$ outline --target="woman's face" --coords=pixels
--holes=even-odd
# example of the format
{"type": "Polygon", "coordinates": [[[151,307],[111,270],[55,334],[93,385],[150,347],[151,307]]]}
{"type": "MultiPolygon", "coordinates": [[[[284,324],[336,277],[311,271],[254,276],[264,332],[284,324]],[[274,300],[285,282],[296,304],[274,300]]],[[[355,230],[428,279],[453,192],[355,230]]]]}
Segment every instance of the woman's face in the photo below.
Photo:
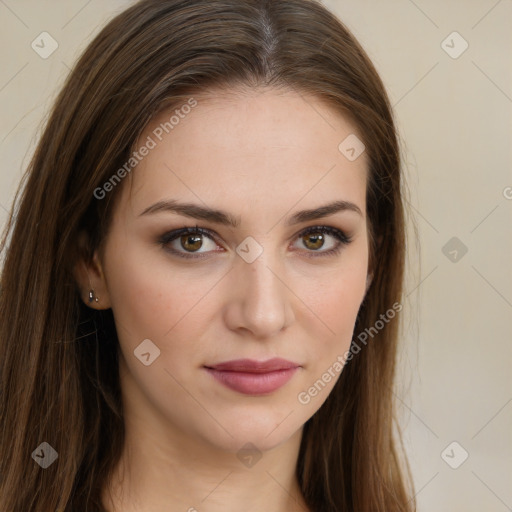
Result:
{"type": "Polygon", "coordinates": [[[136,150],[145,144],[149,151],[139,151],[140,162],[122,184],[110,231],[100,258],[104,281],[97,284],[101,307],[112,307],[121,348],[120,373],[126,410],[169,435],[205,442],[220,449],[237,451],[248,442],[263,451],[290,439],[322,405],[340,375],[339,361],[350,345],[356,317],[366,290],[368,255],[366,204],[367,159],[364,152],[354,160],[350,146],[357,131],[354,125],[314,97],[274,89],[222,91],[187,102],[194,107],[173,108],[154,119],[139,139],[136,150]],[[203,233],[179,234],[180,229],[197,225],[203,233]],[[333,213],[321,209],[336,202],[346,206],[333,213]],[[316,392],[307,392],[316,383],[316,392]]]}

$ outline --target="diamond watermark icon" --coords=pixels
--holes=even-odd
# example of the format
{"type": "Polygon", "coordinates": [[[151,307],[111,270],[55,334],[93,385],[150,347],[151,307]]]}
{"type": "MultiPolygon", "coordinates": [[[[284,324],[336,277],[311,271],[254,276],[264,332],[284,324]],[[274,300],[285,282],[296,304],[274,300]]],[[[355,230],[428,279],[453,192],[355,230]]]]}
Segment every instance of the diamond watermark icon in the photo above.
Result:
{"type": "Polygon", "coordinates": [[[365,146],[363,142],[354,134],[350,134],[339,144],[338,148],[341,153],[350,161],[355,161],[365,150],[365,146]]]}
{"type": "Polygon", "coordinates": [[[251,468],[262,458],[262,453],[254,444],[249,442],[244,445],[237,453],[237,457],[246,467],[251,468]]]}
{"type": "Polygon", "coordinates": [[[452,441],[441,453],[441,458],[453,469],[458,469],[467,459],[469,455],[467,451],[456,441],[452,441]]]}
{"type": "Polygon", "coordinates": [[[236,250],[237,254],[244,259],[247,263],[251,263],[255,261],[263,252],[263,248],[252,236],[248,236],[237,246],[236,250]]]}
{"type": "Polygon", "coordinates": [[[466,51],[469,46],[468,42],[462,37],[460,33],[453,31],[443,40],[441,44],[441,48],[453,59],[457,59],[466,51]]]}
{"type": "Polygon", "coordinates": [[[134,355],[146,366],[151,365],[160,355],[160,350],[150,339],[145,339],[136,347],[134,351],[134,355]]]}
{"type": "Polygon", "coordinates": [[[454,263],[456,263],[461,260],[468,251],[467,247],[460,239],[456,237],[452,237],[442,248],[442,252],[448,259],[454,263]]]}
{"type": "Polygon", "coordinates": [[[32,41],[31,46],[34,51],[43,59],[46,59],[51,56],[58,47],[59,46],[56,40],[47,32],[43,31],[32,41]]]}
{"type": "Polygon", "coordinates": [[[47,442],[43,442],[33,451],[31,455],[34,460],[39,464],[41,468],[46,469],[58,458],[58,454],[56,450],[47,442]]]}

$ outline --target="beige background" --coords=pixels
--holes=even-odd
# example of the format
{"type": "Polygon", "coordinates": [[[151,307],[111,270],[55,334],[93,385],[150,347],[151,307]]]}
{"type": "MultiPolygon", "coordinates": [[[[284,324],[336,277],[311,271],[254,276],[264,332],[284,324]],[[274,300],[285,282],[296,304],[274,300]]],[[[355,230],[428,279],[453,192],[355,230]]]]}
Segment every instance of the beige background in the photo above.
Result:
{"type": "MultiPolygon", "coordinates": [[[[410,239],[407,297],[402,314],[404,330],[398,398],[401,409],[406,447],[411,462],[420,512],[500,512],[512,509],[512,333],[512,153],[512,0],[476,0],[325,0],[362,42],[382,76],[391,97],[403,142],[405,169],[410,195],[410,210],[418,227],[419,247],[410,239]],[[458,237],[455,246],[442,249],[452,237],[458,237]],[[469,47],[454,59],[443,48],[457,56],[467,41],[469,47]],[[453,469],[462,459],[465,450],[469,455],[463,464],[453,469]],[[456,30],[461,36],[447,37],[456,30]],[[468,248],[462,256],[461,243],[468,248]]],[[[0,223],[3,227],[17,184],[33,150],[42,123],[54,96],[77,56],[108,19],[131,2],[120,0],[0,0],[0,104],[2,113],[0,123],[0,223]],[[59,45],[54,54],[43,60],[30,46],[42,31],[49,32],[59,45]]]]}

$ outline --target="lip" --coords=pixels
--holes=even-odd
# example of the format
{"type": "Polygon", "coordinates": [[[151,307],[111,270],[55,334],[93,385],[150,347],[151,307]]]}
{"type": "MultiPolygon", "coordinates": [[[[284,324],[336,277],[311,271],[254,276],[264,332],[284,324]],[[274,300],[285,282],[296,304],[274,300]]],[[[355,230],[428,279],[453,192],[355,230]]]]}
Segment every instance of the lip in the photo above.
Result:
{"type": "Polygon", "coordinates": [[[276,358],[264,361],[259,361],[248,359],[243,359],[228,361],[213,365],[204,367],[215,379],[227,387],[242,394],[253,395],[259,395],[272,393],[286,384],[293,376],[300,366],[299,364],[280,358],[276,358]]]}

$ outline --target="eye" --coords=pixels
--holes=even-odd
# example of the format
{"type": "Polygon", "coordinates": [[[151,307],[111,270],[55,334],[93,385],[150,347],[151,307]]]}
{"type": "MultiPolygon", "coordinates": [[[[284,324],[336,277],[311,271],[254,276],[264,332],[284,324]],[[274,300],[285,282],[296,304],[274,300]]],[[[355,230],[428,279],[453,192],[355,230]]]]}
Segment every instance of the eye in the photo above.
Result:
{"type": "Polygon", "coordinates": [[[300,243],[309,250],[305,253],[309,257],[313,257],[333,255],[339,253],[342,247],[347,245],[353,240],[339,229],[328,226],[314,226],[307,229],[300,233],[300,243]],[[327,250],[325,250],[325,245],[327,241],[327,250]],[[330,245],[329,243],[329,239],[331,239],[330,245]]]}
{"type": "Polygon", "coordinates": [[[205,238],[211,243],[213,251],[218,245],[209,230],[196,226],[194,227],[187,227],[164,234],[159,241],[169,252],[185,258],[201,258],[204,253],[213,252],[208,250],[199,253],[199,249],[203,248],[205,238]]]}
{"type": "MultiPolygon", "coordinates": [[[[169,252],[183,258],[202,258],[207,257],[208,253],[215,252],[220,252],[215,250],[219,245],[215,240],[215,236],[210,230],[196,226],[194,227],[187,227],[166,233],[159,239],[159,243],[169,252]],[[206,250],[200,251],[205,245],[206,240],[206,250]],[[208,251],[208,242],[212,247],[208,251]]],[[[339,253],[342,247],[349,244],[352,240],[342,230],[328,226],[314,226],[302,231],[298,236],[299,243],[306,248],[305,253],[308,257],[316,257],[333,255],[339,253]],[[324,247],[327,242],[327,251],[324,247]]]]}

